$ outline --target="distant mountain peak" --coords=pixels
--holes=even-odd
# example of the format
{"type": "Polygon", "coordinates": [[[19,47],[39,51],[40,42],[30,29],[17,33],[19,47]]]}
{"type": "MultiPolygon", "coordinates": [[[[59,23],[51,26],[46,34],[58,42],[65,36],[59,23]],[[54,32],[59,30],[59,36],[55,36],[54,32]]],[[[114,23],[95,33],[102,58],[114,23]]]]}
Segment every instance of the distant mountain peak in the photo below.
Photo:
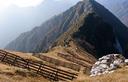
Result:
{"type": "Polygon", "coordinates": [[[77,45],[78,46],[83,48],[90,53],[96,56],[96,57],[100,57],[107,54],[116,53],[121,53],[126,54],[127,46],[126,46],[128,43],[128,38],[126,37],[128,33],[128,30],[125,25],[124,25],[111,13],[105,8],[94,0],[86,0],[78,2],[75,6],[74,6],[70,8],[70,9],[55,17],[43,24],[41,25],[43,26],[38,27],[38,30],[33,30],[24,34],[24,35],[19,37],[8,45],[7,45],[6,49],[8,49],[26,52],[38,52],[45,51],[52,47],[53,45],[56,46],[60,45],[64,46],[69,44],[72,41],[76,43],[77,45]],[[117,46],[117,42],[121,47],[122,48],[118,48],[117,46]],[[45,31],[44,29],[45,27],[45,31]]]}

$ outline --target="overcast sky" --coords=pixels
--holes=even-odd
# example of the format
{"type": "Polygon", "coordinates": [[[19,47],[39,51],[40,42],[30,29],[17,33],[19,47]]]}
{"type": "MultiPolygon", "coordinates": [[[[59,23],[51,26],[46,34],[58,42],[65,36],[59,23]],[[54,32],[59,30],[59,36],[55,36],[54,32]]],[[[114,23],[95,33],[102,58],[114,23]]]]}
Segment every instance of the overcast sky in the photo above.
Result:
{"type": "Polygon", "coordinates": [[[81,0],[0,0],[0,48],[6,47],[5,46],[6,44],[13,40],[23,32],[29,31],[30,30],[36,26],[38,26],[42,24],[43,22],[47,20],[53,16],[58,14],[66,10],[81,0]]]}

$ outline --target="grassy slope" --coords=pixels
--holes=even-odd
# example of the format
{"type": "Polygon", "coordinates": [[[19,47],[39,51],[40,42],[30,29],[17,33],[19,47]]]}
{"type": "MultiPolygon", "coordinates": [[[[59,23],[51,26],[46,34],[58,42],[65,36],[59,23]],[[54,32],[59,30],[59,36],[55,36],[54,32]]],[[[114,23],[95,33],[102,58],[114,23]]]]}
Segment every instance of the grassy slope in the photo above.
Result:
{"type": "MultiPolygon", "coordinates": [[[[45,79],[41,76],[39,76],[35,74],[30,71],[28,71],[24,69],[19,68],[7,65],[1,64],[0,65],[0,82],[49,82],[49,81],[45,79]]],[[[125,68],[121,68],[117,70],[113,73],[100,76],[92,77],[91,77],[88,75],[86,75],[81,72],[79,74],[78,78],[75,80],[70,82],[128,82],[128,67],[123,67],[125,68]]],[[[14,52],[12,53],[17,53],[19,55],[23,57],[33,59],[37,59],[31,55],[24,56],[27,54],[18,52],[14,52]]],[[[51,50],[50,54],[53,51],[54,55],[56,55],[55,53],[59,51],[59,50],[63,51],[63,49],[61,48],[55,48],[55,49],[56,50],[51,50]]],[[[52,54],[49,55],[49,56],[53,57],[52,54]]],[[[37,60],[39,60],[38,57],[37,60]]],[[[46,54],[48,55],[48,53],[46,54]]]]}
{"type": "MultiPolygon", "coordinates": [[[[60,52],[65,53],[69,53],[70,50],[70,53],[75,54],[79,54],[76,56],[78,56],[86,60],[94,63],[96,60],[92,55],[82,49],[81,47],[77,46],[77,44],[72,41],[68,44],[71,46],[66,47],[60,46],[52,48],[48,53],[44,53],[41,55],[46,55],[46,56],[60,60],[67,62],[74,63],[63,58],[58,56],[57,53],[62,53],[60,52]]],[[[91,63],[86,63],[89,64],[91,63]]]]}
{"type": "MultiPolygon", "coordinates": [[[[41,76],[38,76],[34,74],[33,73],[26,70],[15,67],[10,66],[2,64],[0,64],[0,82],[49,82],[49,81],[45,79],[41,76]]],[[[125,67],[117,70],[113,73],[100,76],[92,77],[90,77],[87,75],[80,74],[76,80],[70,82],[128,82],[128,67],[125,67]]]]}
{"type": "Polygon", "coordinates": [[[15,67],[2,64],[0,64],[0,82],[49,82],[49,81],[45,79],[41,76],[39,76],[31,72],[24,69],[19,68],[15,67]]]}
{"type": "Polygon", "coordinates": [[[113,73],[100,76],[92,77],[85,75],[81,75],[83,74],[79,75],[79,76],[77,80],[73,81],[74,82],[128,82],[128,67],[125,67],[121,68],[117,70],[116,69],[114,73],[113,73]]]}
{"type": "MultiPolygon", "coordinates": [[[[78,78],[75,80],[70,82],[128,82],[128,67],[124,67],[119,69],[118,69],[114,71],[114,73],[102,75],[102,76],[91,77],[88,75],[81,73],[83,72],[79,73],[79,74],[78,78]]],[[[57,57],[56,54],[56,52],[63,51],[64,51],[63,47],[58,47],[60,48],[54,48],[54,49],[50,51],[50,55],[49,53],[46,54],[52,57],[54,57],[54,54],[56,58],[57,57]]],[[[82,48],[81,50],[80,48],[81,51],[77,50],[80,51],[77,53],[82,54],[83,53],[87,58],[85,59],[90,60],[88,59],[93,58],[91,60],[95,61],[95,60],[92,55],[91,57],[90,54],[86,53],[88,52],[82,51],[82,48]]],[[[76,45],[73,44],[75,43],[70,43],[70,47],[66,47],[65,49],[67,50],[68,48],[68,50],[75,49],[77,48],[78,50],[78,46],[76,45]]]]}

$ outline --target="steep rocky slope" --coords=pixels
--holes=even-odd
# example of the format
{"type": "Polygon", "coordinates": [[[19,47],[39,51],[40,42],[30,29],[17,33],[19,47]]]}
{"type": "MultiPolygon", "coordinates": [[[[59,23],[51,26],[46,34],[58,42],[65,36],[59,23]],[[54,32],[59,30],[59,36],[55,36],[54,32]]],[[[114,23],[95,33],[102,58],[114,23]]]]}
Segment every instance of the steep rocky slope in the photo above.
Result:
{"type": "Polygon", "coordinates": [[[96,0],[98,1],[111,11],[113,13],[127,26],[128,26],[128,12],[127,14],[128,10],[128,0],[115,0],[117,1],[113,0],[103,0],[105,1],[101,0],[96,0]]]}
{"type": "Polygon", "coordinates": [[[37,27],[30,31],[22,34],[17,38],[6,46],[6,49],[14,50],[18,51],[27,52],[39,52],[47,50],[61,34],[67,30],[71,24],[73,24],[76,20],[77,22],[77,20],[82,13],[83,13],[82,6],[79,2],[78,4],[75,4],[77,5],[73,7],[61,14],[57,16],[55,16],[41,25],[42,26],[37,27]]]}
{"type": "Polygon", "coordinates": [[[45,23],[41,26],[33,29],[32,31],[25,33],[20,36],[15,40],[9,44],[6,48],[7,49],[15,50],[19,51],[28,52],[38,52],[46,50],[54,46],[61,45],[67,47],[65,46],[69,46],[70,42],[72,42],[76,44],[78,46],[92,54],[96,57],[100,57],[107,54],[116,53],[122,53],[126,56],[125,54],[127,53],[126,51],[127,49],[128,39],[127,37],[128,31],[127,27],[120,22],[116,17],[101,5],[95,1],[93,0],[83,0],[85,1],[81,1],[71,8],[65,12],[53,18],[45,23]],[[48,30],[43,30],[44,28],[48,30]]]}
{"type": "MultiPolygon", "coordinates": [[[[64,44],[66,43],[67,45],[70,41],[74,41],[78,43],[77,44],[84,48],[85,50],[95,55],[95,57],[101,57],[104,53],[104,55],[112,53],[122,53],[126,54],[127,46],[127,42],[128,40],[127,35],[128,31],[127,27],[120,22],[116,17],[101,5],[96,2],[92,0],[89,1],[90,7],[91,8],[87,10],[89,11],[82,14],[80,18],[75,25],[71,26],[69,30],[66,32],[58,39],[57,44],[59,45],[64,44]]],[[[84,9],[86,9],[85,7],[84,9]]]]}

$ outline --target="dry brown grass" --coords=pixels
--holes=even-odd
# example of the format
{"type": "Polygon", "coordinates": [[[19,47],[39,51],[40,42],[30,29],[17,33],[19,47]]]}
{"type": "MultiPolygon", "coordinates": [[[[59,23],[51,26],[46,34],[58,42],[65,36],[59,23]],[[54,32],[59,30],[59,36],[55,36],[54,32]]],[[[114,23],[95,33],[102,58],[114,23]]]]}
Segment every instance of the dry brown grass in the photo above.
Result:
{"type": "MultiPolygon", "coordinates": [[[[0,64],[0,82],[49,82],[49,81],[45,79],[41,76],[39,76],[30,71],[27,71],[27,70],[15,67],[2,64],[0,64]]],[[[121,68],[117,70],[114,71],[116,72],[109,74],[103,75],[101,76],[91,77],[88,75],[86,75],[81,72],[76,80],[70,82],[128,82],[128,67],[124,67],[122,68],[121,68]]],[[[56,53],[60,51],[65,52],[64,48],[60,47],[57,47],[53,49],[48,53],[46,53],[44,54],[54,58],[55,57],[60,58],[56,55],[58,54],[56,53]]],[[[35,60],[41,60],[37,58],[37,59],[34,57],[29,53],[25,54],[27,53],[13,52],[14,53],[24,58],[35,60]]],[[[68,69],[62,67],[61,69],[68,70],[68,69]]]]}
{"type": "Polygon", "coordinates": [[[32,53],[25,53],[13,51],[9,51],[9,52],[21,57],[25,59],[33,60],[37,61],[41,61],[39,58],[32,56],[32,53]]]}
{"type": "Polygon", "coordinates": [[[49,81],[45,79],[41,76],[39,76],[30,71],[27,71],[27,70],[15,67],[2,64],[0,64],[0,82],[49,82],[49,81]]]}
{"type": "MultiPolygon", "coordinates": [[[[57,46],[51,49],[46,53],[40,53],[40,55],[44,55],[55,59],[60,60],[64,62],[73,63],[79,65],[79,64],[73,62],[62,57],[58,56],[58,53],[67,53],[72,54],[70,53],[74,54],[74,53],[78,55],[76,56],[79,56],[81,58],[86,60],[87,61],[78,60],[88,65],[89,67],[90,65],[91,64],[85,61],[93,62],[97,60],[90,54],[85,51],[82,51],[82,49],[79,49],[76,43],[75,43],[71,41],[69,44],[70,46],[65,47],[63,46],[57,46]],[[71,51],[71,53],[67,52],[70,51],[71,51]]],[[[58,65],[59,68],[67,71],[73,71],[74,73],[74,71],[65,67],[59,66],[58,65]]]]}
{"type": "Polygon", "coordinates": [[[122,68],[117,70],[113,73],[99,76],[93,77],[91,77],[87,75],[81,75],[83,74],[79,75],[79,76],[77,80],[73,81],[74,82],[128,82],[128,67],[124,67],[122,68]]]}
{"type": "Polygon", "coordinates": [[[53,58],[61,60],[66,62],[70,62],[62,58],[57,55],[59,51],[60,52],[66,52],[64,48],[65,47],[57,46],[59,47],[55,47],[51,49],[48,53],[40,53],[40,54],[53,58]]]}
{"type": "Polygon", "coordinates": [[[49,52],[45,53],[41,53],[39,54],[45,55],[49,57],[53,58],[67,62],[72,62],[70,61],[69,61],[63,58],[58,56],[58,53],[62,53],[60,52],[64,53],[68,53],[71,54],[67,51],[70,51],[73,55],[75,53],[76,54],[81,58],[85,59],[85,60],[93,62],[97,60],[90,54],[85,51],[82,51],[82,49],[79,49],[77,45],[73,42],[72,41],[69,43],[70,47],[57,46],[51,49],[49,52]]]}
{"type": "MultiPolygon", "coordinates": [[[[0,64],[0,82],[51,82],[45,79],[41,76],[39,76],[29,71],[19,68],[15,67],[2,64],[0,64]]],[[[128,82],[128,67],[125,67],[117,70],[113,73],[100,76],[92,77],[88,76],[90,75],[85,75],[81,73],[80,74],[76,80],[70,82],[128,82]]]]}

